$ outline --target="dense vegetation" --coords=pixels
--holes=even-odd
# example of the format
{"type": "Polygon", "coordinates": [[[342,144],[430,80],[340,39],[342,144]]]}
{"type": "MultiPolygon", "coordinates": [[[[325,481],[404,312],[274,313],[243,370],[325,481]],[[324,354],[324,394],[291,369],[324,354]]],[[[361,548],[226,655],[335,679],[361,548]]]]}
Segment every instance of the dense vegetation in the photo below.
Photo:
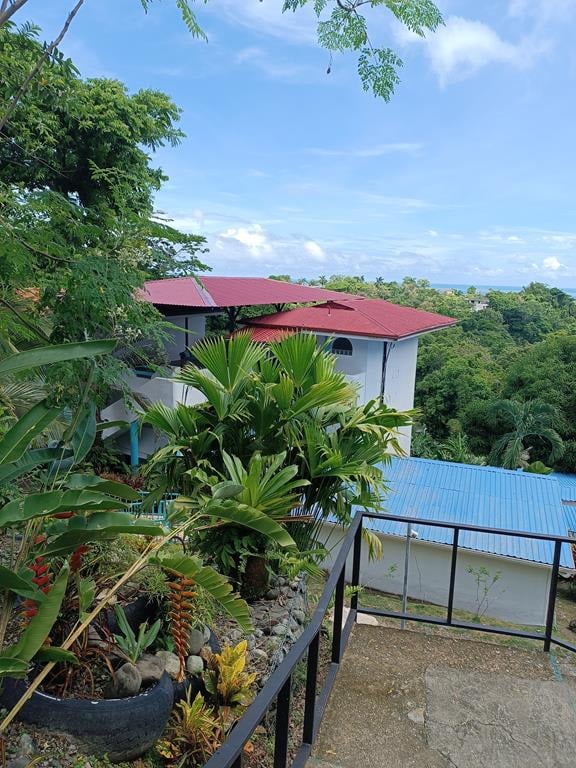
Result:
{"type": "Polygon", "coordinates": [[[488,309],[474,312],[470,299],[477,293],[472,286],[467,292],[435,290],[426,280],[404,279],[403,283],[387,282],[380,278],[372,283],[361,277],[333,276],[311,282],[333,289],[385,299],[400,304],[437,312],[457,318],[461,322],[453,328],[422,337],[420,341],[415,404],[422,414],[413,446],[415,455],[459,461],[482,461],[513,468],[541,461],[558,470],[576,472],[576,457],[576,300],[563,291],[534,282],[517,292],[490,290],[487,295],[488,309]],[[517,441],[513,457],[498,448],[498,440],[513,432],[517,441]],[[509,401],[530,404],[528,413],[510,405],[509,401]]]}

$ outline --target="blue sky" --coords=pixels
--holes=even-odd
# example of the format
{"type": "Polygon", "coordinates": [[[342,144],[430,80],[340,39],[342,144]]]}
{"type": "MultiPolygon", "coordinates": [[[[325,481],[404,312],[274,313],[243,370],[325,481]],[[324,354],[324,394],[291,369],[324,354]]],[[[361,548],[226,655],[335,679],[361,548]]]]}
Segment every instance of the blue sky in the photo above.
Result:
{"type": "MultiPolygon", "coordinates": [[[[157,205],[179,228],[207,235],[211,250],[206,259],[216,274],[265,275],[284,272],[299,278],[342,273],[397,279],[409,274],[439,283],[521,285],[535,279],[562,287],[576,287],[575,155],[576,81],[576,0],[447,0],[439,3],[447,25],[424,42],[405,32],[382,11],[370,12],[370,33],[374,42],[392,44],[404,59],[402,82],[389,105],[362,91],[352,58],[335,56],[328,76],[329,55],[315,44],[315,21],[310,13],[280,14],[281,0],[214,0],[198,5],[198,16],[209,37],[208,44],[190,38],[171,0],[157,1],[146,16],[137,0],[87,0],[62,47],[85,75],[121,78],[131,90],[150,87],[168,92],[183,111],[181,126],[188,136],[179,147],[162,149],[153,159],[171,178],[157,197],[157,205]]],[[[30,1],[18,19],[33,18],[51,40],[72,0],[30,1]]]]}

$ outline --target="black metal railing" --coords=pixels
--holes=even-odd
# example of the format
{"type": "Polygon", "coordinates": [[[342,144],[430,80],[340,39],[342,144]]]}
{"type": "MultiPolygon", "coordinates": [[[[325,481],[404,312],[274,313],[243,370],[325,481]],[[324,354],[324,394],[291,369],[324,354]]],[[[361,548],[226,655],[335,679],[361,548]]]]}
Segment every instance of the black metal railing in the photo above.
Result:
{"type": "Polygon", "coordinates": [[[274,768],[288,768],[290,703],[293,672],[307,653],[304,716],[301,734],[294,734],[296,754],[290,764],[291,768],[303,768],[310,754],[353,625],[358,614],[412,621],[542,641],[547,652],[553,644],[576,653],[576,646],[556,637],[553,632],[558,578],[563,544],[573,545],[575,541],[566,537],[393,515],[359,512],[351,523],[332,568],[324,590],[308,625],[280,665],[273,673],[223,745],[206,764],[205,768],[241,768],[244,747],[272,707],[276,704],[275,723],[274,768]],[[466,622],[454,618],[454,603],[460,535],[461,531],[490,534],[549,542],[554,544],[554,548],[546,610],[546,622],[543,634],[503,626],[493,626],[477,622],[466,622]],[[446,618],[399,611],[386,610],[359,606],[358,591],[352,591],[348,618],[343,625],[343,614],[347,560],[352,550],[350,585],[359,586],[362,551],[362,532],[364,518],[385,520],[407,524],[451,529],[453,533],[451,548],[451,556],[446,618]],[[334,609],[331,660],[322,687],[318,692],[320,637],[323,623],[334,595],[334,609]]]}
{"type": "Polygon", "coordinates": [[[362,518],[377,519],[415,525],[449,529],[453,531],[452,543],[448,545],[452,548],[446,618],[407,612],[358,607],[356,612],[364,614],[451,627],[542,641],[545,652],[549,651],[552,644],[576,652],[576,646],[557,637],[553,634],[558,578],[563,543],[572,546],[575,542],[571,538],[549,534],[510,530],[498,528],[385,514],[369,513],[361,513],[362,518]],[[546,610],[546,620],[544,632],[534,632],[503,626],[493,626],[479,622],[467,622],[455,619],[453,613],[458,553],[460,549],[459,538],[461,530],[482,534],[486,534],[548,542],[554,545],[546,610]]]}

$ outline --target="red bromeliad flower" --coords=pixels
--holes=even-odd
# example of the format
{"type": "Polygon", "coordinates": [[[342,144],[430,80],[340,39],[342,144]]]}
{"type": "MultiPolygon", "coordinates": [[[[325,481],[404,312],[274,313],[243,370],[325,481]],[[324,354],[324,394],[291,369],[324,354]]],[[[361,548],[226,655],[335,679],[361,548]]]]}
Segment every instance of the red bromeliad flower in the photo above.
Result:
{"type": "Polygon", "coordinates": [[[76,573],[80,568],[82,564],[82,560],[83,556],[89,549],[88,545],[83,544],[78,546],[72,555],[70,561],[70,568],[72,573],[76,573]]]}
{"type": "MultiPolygon", "coordinates": [[[[43,556],[37,556],[30,567],[34,574],[32,580],[46,595],[52,586],[51,583],[52,575],[49,571],[49,565],[45,563],[43,556]]],[[[29,598],[24,600],[23,605],[23,617],[27,623],[38,611],[38,602],[29,598]]]]}

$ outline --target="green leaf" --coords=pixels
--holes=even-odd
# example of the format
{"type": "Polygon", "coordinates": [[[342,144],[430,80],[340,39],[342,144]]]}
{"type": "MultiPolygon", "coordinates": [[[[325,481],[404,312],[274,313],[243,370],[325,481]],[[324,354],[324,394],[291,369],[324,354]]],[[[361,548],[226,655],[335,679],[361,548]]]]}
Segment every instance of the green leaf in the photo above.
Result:
{"type": "MultiPolygon", "coordinates": [[[[232,502],[220,504],[208,505],[201,510],[200,514],[220,521],[224,520],[248,528],[264,535],[282,547],[295,547],[295,542],[285,528],[267,515],[243,505],[232,502]]],[[[186,509],[191,506],[196,510],[197,504],[196,500],[179,497],[174,502],[174,506],[186,509]]]]}
{"type": "Polygon", "coordinates": [[[71,490],[76,490],[89,489],[104,493],[131,501],[141,501],[142,498],[139,492],[127,484],[115,481],[104,479],[94,475],[84,474],[73,474],[68,477],[66,481],[66,486],[71,490]]]}
{"type": "Polygon", "coordinates": [[[76,655],[72,652],[59,647],[45,646],[38,651],[34,657],[34,661],[38,661],[44,663],[50,662],[65,663],[77,665],[79,661],[76,655]]]}
{"type": "Polygon", "coordinates": [[[122,534],[129,534],[153,537],[160,537],[166,534],[165,530],[158,525],[137,523],[130,525],[117,525],[94,530],[90,529],[68,531],[55,539],[42,553],[47,557],[51,557],[67,555],[82,544],[89,543],[94,541],[113,540],[122,534]]]}
{"type": "Polygon", "coordinates": [[[45,448],[26,451],[21,458],[17,461],[6,464],[0,467],[0,483],[8,483],[30,472],[37,467],[41,465],[68,458],[72,455],[70,450],[59,448],[45,448]]]}
{"type": "Polygon", "coordinates": [[[52,515],[62,512],[75,510],[92,511],[122,509],[127,505],[123,502],[101,493],[87,490],[76,491],[72,490],[60,490],[41,493],[30,494],[23,500],[14,500],[5,505],[0,511],[0,527],[29,520],[34,518],[52,515]]]}
{"type": "Polygon", "coordinates": [[[13,592],[25,598],[30,598],[39,602],[43,601],[45,597],[44,593],[33,584],[4,566],[0,565],[0,590],[13,592]]]}
{"type": "Polygon", "coordinates": [[[28,662],[17,658],[7,657],[2,654],[0,657],[0,678],[5,677],[9,677],[22,678],[26,676],[28,670],[29,664],[28,662]]]}
{"type": "Polygon", "coordinates": [[[95,341],[78,342],[41,347],[14,354],[5,358],[0,363],[0,375],[24,370],[28,370],[50,364],[99,356],[112,352],[118,343],[114,340],[99,340],[95,341]]]}
{"type": "Polygon", "coordinates": [[[250,615],[247,603],[232,592],[232,587],[226,578],[209,566],[205,566],[195,558],[186,555],[180,557],[152,558],[151,562],[171,572],[175,572],[193,580],[199,586],[206,590],[223,609],[247,632],[252,632],[252,627],[250,615]]]}
{"type": "Polygon", "coordinates": [[[53,422],[61,412],[61,408],[49,407],[46,401],[42,401],[29,410],[5,435],[0,444],[0,464],[16,461],[23,455],[32,441],[45,430],[47,426],[53,422]]]}
{"type": "Polygon", "coordinates": [[[45,642],[52,628],[58,617],[65,594],[69,575],[69,565],[65,563],[50,590],[46,595],[44,600],[40,605],[37,613],[32,619],[18,642],[5,650],[4,654],[11,657],[29,661],[33,658],[45,642]]]}

